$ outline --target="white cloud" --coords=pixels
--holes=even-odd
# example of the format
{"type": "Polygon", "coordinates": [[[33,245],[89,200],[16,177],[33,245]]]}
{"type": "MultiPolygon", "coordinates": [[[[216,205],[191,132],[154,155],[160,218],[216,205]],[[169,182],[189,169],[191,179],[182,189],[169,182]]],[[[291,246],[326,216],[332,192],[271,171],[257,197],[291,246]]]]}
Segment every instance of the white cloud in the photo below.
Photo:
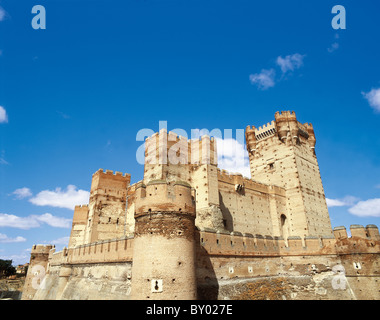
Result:
{"type": "Polygon", "coordinates": [[[19,264],[23,264],[30,261],[30,253],[31,249],[27,248],[29,249],[22,250],[20,254],[15,254],[8,256],[0,256],[0,259],[7,260],[12,260],[12,265],[15,266],[19,264]]]}
{"type": "Polygon", "coordinates": [[[363,92],[362,93],[362,94],[366,100],[367,99],[369,104],[376,112],[380,112],[380,88],[376,88],[378,89],[373,89],[367,93],[363,92]]]}
{"type": "Polygon", "coordinates": [[[8,121],[8,117],[6,111],[4,107],[0,106],[0,123],[7,123],[8,121]]]}
{"type": "Polygon", "coordinates": [[[63,237],[50,241],[49,244],[52,244],[57,246],[58,245],[64,245],[68,246],[68,245],[70,238],[68,235],[67,237],[63,237]]]}
{"type": "Polygon", "coordinates": [[[25,187],[17,189],[16,189],[12,194],[16,196],[17,199],[24,199],[24,198],[32,196],[32,193],[30,189],[25,187]]]}
{"type": "Polygon", "coordinates": [[[69,209],[73,210],[76,205],[88,204],[90,193],[84,190],[77,190],[77,187],[73,185],[68,185],[66,190],[61,190],[61,188],[56,188],[54,191],[46,190],[40,192],[34,197],[29,200],[32,203],[39,206],[50,206],[69,209]]]}
{"type": "Polygon", "coordinates": [[[336,207],[345,206],[344,202],[343,202],[340,200],[336,199],[332,199],[326,198],[326,202],[328,207],[336,207]]]}
{"type": "Polygon", "coordinates": [[[346,197],[339,199],[332,199],[326,198],[327,206],[330,207],[335,207],[350,206],[354,205],[359,199],[353,196],[346,196],[346,197]]]}
{"type": "Polygon", "coordinates": [[[275,84],[275,70],[273,69],[268,70],[266,69],[262,69],[260,73],[252,74],[249,77],[251,84],[253,84],[257,85],[259,89],[263,90],[267,90],[269,88],[274,86],[275,84]]]}
{"type": "Polygon", "coordinates": [[[44,223],[50,226],[60,228],[71,228],[71,219],[61,217],[57,217],[50,214],[51,213],[47,213],[40,215],[32,215],[25,217],[20,217],[15,215],[0,213],[0,227],[10,227],[22,229],[26,230],[28,229],[40,227],[44,223]]]}
{"type": "Polygon", "coordinates": [[[4,21],[7,16],[7,12],[0,6],[0,21],[4,21]]]}
{"type": "Polygon", "coordinates": [[[329,48],[327,48],[327,50],[330,54],[331,53],[335,51],[339,48],[339,43],[335,42],[334,43],[333,42],[329,48]]]}
{"type": "Polygon", "coordinates": [[[53,215],[49,213],[46,213],[36,217],[39,222],[43,222],[49,225],[50,226],[60,228],[71,228],[71,222],[72,220],[70,219],[54,216],[53,215]]]}
{"type": "Polygon", "coordinates": [[[216,138],[217,145],[218,161],[218,167],[226,170],[232,173],[241,173],[243,176],[250,177],[250,173],[248,152],[246,150],[243,143],[231,138],[229,139],[224,139],[216,138]]]}
{"type": "Polygon", "coordinates": [[[305,56],[298,53],[294,53],[296,54],[288,55],[284,58],[280,57],[282,56],[277,57],[277,58],[276,62],[278,66],[280,66],[282,72],[285,73],[289,71],[293,71],[296,69],[300,68],[303,64],[303,60],[305,56]]]}
{"type": "Polygon", "coordinates": [[[282,56],[278,56],[276,60],[276,65],[279,66],[282,72],[282,76],[280,79],[276,80],[276,72],[274,68],[268,69],[262,69],[260,73],[251,74],[249,77],[251,84],[257,85],[258,89],[265,90],[275,86],[276,81],[280,81],[284,78],[284,76],[287,72],[296,70],[303,66],[303,60],[306,55],[302,55],[298,53],[288,55],[283,58],[282,56]]]}
{"type": "Polygon", "coordinates": [[[376,199],[371,199],[359,202],[348,210],[351,214],[362,217],[380,217],[380,198],[374,198],[376,199]]]}
{"type": "Polygon", "coordinates": [[[25,242],[26,240],[26,239],[20,236],[18,236],[15,238],[9,238],[7,235],[0,233],[0,243],[10,243],[21,242],[25,242]]]}

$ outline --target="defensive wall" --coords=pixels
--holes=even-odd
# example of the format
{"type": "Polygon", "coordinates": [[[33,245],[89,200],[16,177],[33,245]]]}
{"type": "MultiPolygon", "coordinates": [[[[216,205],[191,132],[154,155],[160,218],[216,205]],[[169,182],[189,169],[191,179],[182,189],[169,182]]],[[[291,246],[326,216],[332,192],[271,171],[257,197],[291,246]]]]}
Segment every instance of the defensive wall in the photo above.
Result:
{"type": "MultiPolygon", "coordinates": [[[[198,290],[197,299],[234,299],[249,291],[252,284],[259,282],[262,288],[266,284],[271,286],[281,279],[283,298],[290,299],[380,299],[379,289],[380,271],[379,253],[380,249],[380,239],[378,228],[373,225],[364,226],[355,225],[351,227],[351,237],[347,237],[347,233],[344,227],[334,228],[334,237],[290,237],[286,241],[279,237],[274,237],[203,229],[195,231],[196,245],[196,275],[198,290]],[[345,288],[333,288],[334,277],[344,277],[346,284],[345,288]]],[[[133,237],[123,238],[103,241],[55,252],[55,248],[46,246],[36,246],[35,250],[39,255],[38,262],[44,264],[47,271],[46,283],[49,290],[40,289],[33,292],[24,293],[23,298],[48,299],[130,299],[133,261],[133,237]],[[103,288],[102,294],[98,288],[103,288]]]]}

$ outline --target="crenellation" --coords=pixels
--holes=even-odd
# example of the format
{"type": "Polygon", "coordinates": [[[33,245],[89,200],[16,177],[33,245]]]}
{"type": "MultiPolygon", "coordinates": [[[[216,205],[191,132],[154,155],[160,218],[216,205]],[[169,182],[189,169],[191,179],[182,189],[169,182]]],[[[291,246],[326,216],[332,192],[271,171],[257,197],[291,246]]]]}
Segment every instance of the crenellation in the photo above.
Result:
{"type": "Polygon", "coordinates": [[[361,225],[355,224],[350,226],[351,236],[354,237],[362,238],[366,239],[367,238],[367,234],[366,229],[361,225]]]}

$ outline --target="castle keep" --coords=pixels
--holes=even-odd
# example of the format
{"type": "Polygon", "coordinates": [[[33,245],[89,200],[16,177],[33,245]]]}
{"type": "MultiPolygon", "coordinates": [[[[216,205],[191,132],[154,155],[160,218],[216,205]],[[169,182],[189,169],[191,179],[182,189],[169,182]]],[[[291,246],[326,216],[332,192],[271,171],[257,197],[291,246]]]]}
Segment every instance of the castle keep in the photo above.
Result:
{"type": "Polygon", "coordinates": [[[294,112],[276,112],[274,121],[259,128],[247,126],[245,134],[250,163],[251,179],[217,168],[216,139],[205,135],[199,139],[190,140],[162,130],[145,140],[144,180],[130,185],[131,175],[101,169],[93,174],[89,204],[75,207],[69,246],[58,252],[51,246],[36,245],[32,248],[30,264],[22,299],[223,299],[264,298],[262,288],[271,294],[265,298],[284,299],[380,299],[380,236],[376,225],[352,225],[350,238],[344,226],[332,229],[315,150],[316,140],[313,127],[310,123],[300,124],[294,112]]]}

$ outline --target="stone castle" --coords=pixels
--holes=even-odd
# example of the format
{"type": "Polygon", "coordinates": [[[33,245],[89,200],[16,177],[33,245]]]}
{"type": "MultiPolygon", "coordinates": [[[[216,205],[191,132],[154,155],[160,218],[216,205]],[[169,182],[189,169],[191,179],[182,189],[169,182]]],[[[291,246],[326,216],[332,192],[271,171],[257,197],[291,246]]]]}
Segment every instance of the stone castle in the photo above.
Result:
{"type": "Polygon", "coordinates": [[[219,169],[217,163],[216,139],[207,135],[192,141],[163,130],[145,140],[144,180],[130,185],[130,175],[101,169],[93,174],[89,204],[75,207],[69,246],[56,253],[54,246],[35,245],[32,249],[29,269],[22,298],[27,299],[241,299],[380,299],[380,236],[376,225],[351,225],[349,238],[344,226],[332,229],[315,150],[316,138],[311,123],[300,124],[294,112],[276,112],[275,120],[259,128],[248,126],[245,131],[246,143],[250,161],[251,179],[219,169]]]}

